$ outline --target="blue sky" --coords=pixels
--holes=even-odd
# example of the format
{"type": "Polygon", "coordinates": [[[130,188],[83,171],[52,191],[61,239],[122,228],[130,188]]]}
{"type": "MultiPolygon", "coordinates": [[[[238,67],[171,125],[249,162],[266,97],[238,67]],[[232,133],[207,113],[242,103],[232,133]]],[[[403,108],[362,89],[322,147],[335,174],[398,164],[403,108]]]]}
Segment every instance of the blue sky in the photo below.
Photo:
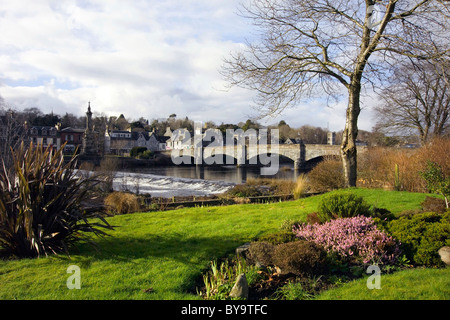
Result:
{"type": "MultiPolygon", "coordinates": [[[[217,123],[237,123],[253,116],[253,92],[237,88],[226,90],[226,84],[218,72],[223,60],[229,53],[243,48],[245,39],[250,37],[253,27],[244,19],[236,14],[240,0],[94,0],[90,1],[60,0],[3,0],[0,9],[0,96],[9,104],[18,109],[37,107],[46,112],[84,114],[89,100],[94,112],[114,116],[124,114],[126,118],[133,120],[142,117],[149,119],[166,118],[172,113],[198,121],[213,121],[217,123]]],[[[282,119],[295,128],[307,124],[337,130],[342,130],[345,122],[345,101],[335,104],[332,110],[319,100],[287,110],[279,118],[261,121],[266,124],[275,123],[282,119]]],[[[360,119],[360,129],[371,130],[372,124],[370,108],[363,109],[360,119]]]]}

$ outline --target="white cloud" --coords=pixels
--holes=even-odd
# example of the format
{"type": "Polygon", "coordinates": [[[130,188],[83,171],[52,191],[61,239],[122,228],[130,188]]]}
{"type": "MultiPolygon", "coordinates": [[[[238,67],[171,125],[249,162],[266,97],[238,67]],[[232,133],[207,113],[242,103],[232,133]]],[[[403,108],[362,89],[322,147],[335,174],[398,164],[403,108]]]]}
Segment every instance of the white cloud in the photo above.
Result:
{"type": "MultiPolygon", "coordinates": [[[[172,113],[195,120],[234,123],[246,120],[253,112],[251,108],[253,92],[235,88],[226,92],[219,70],[224,57],[240,46],[244,38],[251,33],[247,22],[235,14],[239,0],[148,0],[144,1],[118,0],[87,1],[57,0],[28,1],[24,0],[4,0],[0,9],[0,91],[0,95],[8,102],[19,107],[38,107],[44,112],[85,114],[87,102],[91,101],[93,111],[110,115],[123,114],[130,119],[166,117],[172,113]]],[[[325,127],[327,123],[344,117],[346,112],[339,108],[340,116],[332,115],[322,107],[301,107],[286,111],[283,119],[298,119],[298,125],[311,124],[325,127]]]]}

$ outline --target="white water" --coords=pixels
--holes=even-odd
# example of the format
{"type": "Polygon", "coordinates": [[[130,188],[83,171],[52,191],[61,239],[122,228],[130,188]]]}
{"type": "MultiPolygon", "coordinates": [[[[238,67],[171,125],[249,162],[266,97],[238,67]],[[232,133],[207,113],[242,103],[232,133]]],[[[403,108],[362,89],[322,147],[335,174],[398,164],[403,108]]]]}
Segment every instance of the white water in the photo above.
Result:
{"type": "Polygon", "coordinates": [[[128,191],[143,194],[151,194],[152,197],[160,197],[169,198],[175,196],[204,196],[224,193],[235,185],[235,183],[220,181],[197,179],[180,178],[143,173],[117,172],[113,181],[113,189],[116,191],[128,191]]]}

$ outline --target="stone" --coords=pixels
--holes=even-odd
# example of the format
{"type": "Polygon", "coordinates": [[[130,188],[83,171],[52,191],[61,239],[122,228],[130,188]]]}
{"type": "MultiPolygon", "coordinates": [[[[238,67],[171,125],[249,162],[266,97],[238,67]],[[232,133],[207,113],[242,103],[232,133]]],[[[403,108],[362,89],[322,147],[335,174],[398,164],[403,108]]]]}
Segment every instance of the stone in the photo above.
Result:
{"type": "Polygon", "coordinates": [[[246,258],[248,254],[250,245],[250,243],[246,243],[236,248],[235,252],[236,254],[236,255],[241,257],[246,258]]]}
{"type": "Polygon", "coordinates": [[[248,297],[248,290],[249,292],[248,283],[246,277],[244,273],[243,273],[238,276],[238,277],[235,284],[232,289],[230,293],[230,297],[237,298],[247,299],[248,297]]]}
{"type": "Polygon", "coordinates": [[[440,256],[442,261],[448,266],[450,266],[450,246],[444,246],[439,249],[438,252],[440,256]]]}

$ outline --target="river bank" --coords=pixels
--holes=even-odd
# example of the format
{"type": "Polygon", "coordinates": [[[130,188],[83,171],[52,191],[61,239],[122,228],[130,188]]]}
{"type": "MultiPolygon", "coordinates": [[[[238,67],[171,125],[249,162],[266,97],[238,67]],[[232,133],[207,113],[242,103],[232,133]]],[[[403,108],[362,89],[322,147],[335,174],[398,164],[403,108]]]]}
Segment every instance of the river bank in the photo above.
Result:
{"type": "Polygon", "coordinates": [[[231,197],[224,195],[218,195],[197,197],[193,196],[191,197],[155,198],[141,195],[142,201],[145,207],[144,211],[163,211],[171,209],[178,209],[192,207],[220,206],[238,204],[265,203],[295,200],[292,194],[288,194],[286,195],[272,195],[253,197],[231,197]]]}

